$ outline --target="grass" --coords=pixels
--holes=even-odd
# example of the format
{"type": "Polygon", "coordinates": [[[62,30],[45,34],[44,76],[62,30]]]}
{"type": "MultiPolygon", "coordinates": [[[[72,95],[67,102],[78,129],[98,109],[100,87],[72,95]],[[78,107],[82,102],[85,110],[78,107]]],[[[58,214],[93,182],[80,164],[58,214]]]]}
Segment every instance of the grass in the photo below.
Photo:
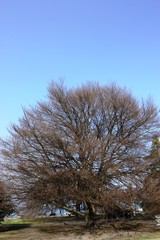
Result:
{"type": "MultiPolygon", "coordinates": [[[[138,236],[132,236],[123,238],[123,237],[118,239],[123,240],[145,240],[160,238],[160,233],[149,233],[147,234],[146,234],[138,236]]],[[[101,239],[104,240],[106,239],[101,239]]]]}
{"type": "MultiPolygon", "coordinates": [[[[124,226],[138,226],[137,230],[136,228],[127,230],[129,229],[120,228],[117,230],[113,229],[110,225],[105,223],[99,226],[100,228],[90,230],[84,228],[84,221],[78,221],[72,218],[60,217],[61,218],[55,217],[48,218],[24,219],[10,219],[6,220],[1,226],[0,224],[0,230],[4,226],[11,226],[10,231],[0,232],[0,240],[58,240],[62,239],[69,240],[76,240],[80,239],[87,240],[108,240],[112,239],[127,240],[147,240],[151,239],[160,238],[160,228],[155,226],[155,222],[145,222],[141,222],[141,224],[137,224],[137,222],[129,222],[124,226]]],[[[117,226],[122,226],[122,223],[117,223],[116,227],[117,226]]]]}
{"type": "MultiPolygon", "coordinates": [[[[143,234],[139,236],[132,236],[123,238],[123,237],[118,239],[123,240],[145,240],[160,238],[160,233],[156,233],[158,232],[154,233],[143,234]]],[[[104,238],[103,240],[105,240],[104,238]]]]}
{"type": "Polygon", "coordinates": [[[5,219],[5,221],[0,223],[3,224],[29,224],[32,222],[30,220],[26,220],[21,218],[12,218],[14,219],[11,218],[9,219],[5,219]]]}

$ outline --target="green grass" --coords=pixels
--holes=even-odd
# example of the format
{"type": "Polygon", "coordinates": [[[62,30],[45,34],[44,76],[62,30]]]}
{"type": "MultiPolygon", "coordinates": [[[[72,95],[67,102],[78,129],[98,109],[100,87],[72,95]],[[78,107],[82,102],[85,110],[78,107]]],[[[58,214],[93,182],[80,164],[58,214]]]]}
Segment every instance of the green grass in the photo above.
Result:
{"type": "Polygon", "coordinates": [[[16,219],[7,219],[3,222],[1,223],[4,224],[30,224],[31,222],[31,221],[19,218],[14,218],[16,219]]]}
{"type": "MultiPolygon", "coordinates": [[[[34,218],[27,218],[29,219],[25,218],[27,219],[19,218],[10,218],[6,219],[2,222],[0,222],[0,224],[32,224],[37,223],[35,224],[42,223],[48,223],[46,222],[50,223],[48,222],[54,223],[52,222],[57,221],[61,222],[66,221],[66,218],[64,217],[38,217],[34,218]]],[[[68,222],[68,219],[67,220],[68,222]]]]}

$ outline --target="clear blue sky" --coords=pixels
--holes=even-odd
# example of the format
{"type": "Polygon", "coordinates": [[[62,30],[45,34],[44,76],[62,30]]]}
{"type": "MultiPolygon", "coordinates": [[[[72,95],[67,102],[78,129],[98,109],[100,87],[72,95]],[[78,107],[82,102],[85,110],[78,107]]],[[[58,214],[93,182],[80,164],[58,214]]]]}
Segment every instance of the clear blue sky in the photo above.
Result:
{"type": "Polygon", "coordinates": [[[132,90],[133,94],[138,97],[143,97],[152,96],[156,104],[160,106],[160,0],[0,0],[0,109],[1,113],[0,120],[0,136],[5,135],[10,122],[17,122],[17,119],[22,116],[22,106],[35,105],[38,100],[43,99],[47,92],[48,83],[52,80],[57,80],[61,77],[65,79],[66,86],[76,86],[87,81],[98,81],[103,84],[113,81],[116,81],[118,85],[125,86],[132,90]]]}

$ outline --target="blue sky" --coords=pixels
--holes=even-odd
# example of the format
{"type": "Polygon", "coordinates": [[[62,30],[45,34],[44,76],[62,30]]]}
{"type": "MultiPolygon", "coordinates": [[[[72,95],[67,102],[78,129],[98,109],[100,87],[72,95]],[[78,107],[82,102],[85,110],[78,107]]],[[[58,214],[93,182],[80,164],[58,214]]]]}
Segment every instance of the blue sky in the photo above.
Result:
{"type": "Polygon", "coordinates": [[[16,122],[22,115],[22,106],[26,107],[30,105],[34,106],[38,100],[43,100],[47,93],[47,88],[50,81],[64,78],[66,85],[70,87],[79,85],[87,81],[97,81],[104,85],[114,80],[119,86],[125,86],[131,90],[137,98],[152,96],[156,104],[160,106],[160,15],[160,0],[0,0],[0,109],[1,113],[0,122],[0,136],[6,135],[6,129],[12,122],[16,122]]]}

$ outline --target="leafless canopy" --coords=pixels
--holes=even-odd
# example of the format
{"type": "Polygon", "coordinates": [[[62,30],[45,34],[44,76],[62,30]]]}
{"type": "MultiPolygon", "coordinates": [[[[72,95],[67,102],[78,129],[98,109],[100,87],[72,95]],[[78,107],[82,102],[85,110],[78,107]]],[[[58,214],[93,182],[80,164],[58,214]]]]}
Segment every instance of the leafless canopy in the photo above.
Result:
{"type": "Polygon", "coordinates": [[[10,138],[1,141],[1,151],[10,179],[13,183],[13,189],[18,199],[26,202],[28,208],[50,204],[57,207],[61,207],[77,214],[84,215],[78,206],[83,205],[86,212],[92,215],[98,212],[108,212],[117,206],[122,208],[131,205],[134,197],[134,192],[141,182],[145,163],[145,157],[148,153],[148,144],[157,128],[157,109],[151,101],[141,102],[137,101],[128,90],[120,88],[114,84],[106,86],[100,86],[95,83],[90,83],[75,89],[66,89],[63,84],[52,82],[49,87],[48,92],[48,97],[46,102],[38,102],[36,108],[24,109],[24,115],[17,125],[12,125],[10,131],[10,138]]]}

